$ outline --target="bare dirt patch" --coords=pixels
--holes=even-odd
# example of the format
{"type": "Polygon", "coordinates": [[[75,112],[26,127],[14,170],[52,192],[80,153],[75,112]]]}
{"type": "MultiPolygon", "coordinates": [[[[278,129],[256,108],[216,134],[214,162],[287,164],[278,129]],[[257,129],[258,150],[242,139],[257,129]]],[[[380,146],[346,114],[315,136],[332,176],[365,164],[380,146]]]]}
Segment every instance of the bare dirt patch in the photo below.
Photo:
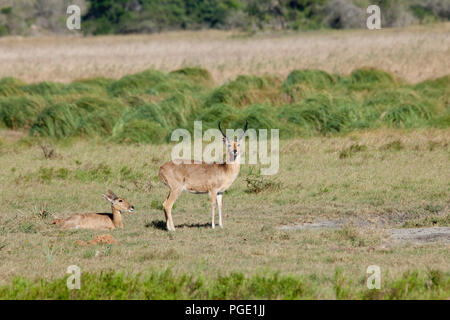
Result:
{"type": "Polygon", "coordinates": [[[391,238],[397,241],[403,242],[420,243],[425,243],[439,241],[447,243],[450,243],[450,227],[432,227],[428,228],[412,228],[394,229],[390,229],[389,231],[391,238]]]}
{"type": "MultiPolygon", "coordinates": [[[[428,227],[424,228],[395,228],[387,229],[391,239],[398,243],[407,243],[420,244],[434,242],[450,243],[450,227],[428,227]]],[[[340,229],[348,225],[356,225],[353,223],[346,222],[343,220],[321,220],[321,221],[310,223],[280,226],[279,229],[284,231],[299,230],[313,230],[336,229],[340,229]]],[[[374,224],[366,220],[366,224],[361,220],[357,225],[362,228],[363,228],[374,224]]],[[[383,226],[377,226],[382,230],[383,226]]]]}

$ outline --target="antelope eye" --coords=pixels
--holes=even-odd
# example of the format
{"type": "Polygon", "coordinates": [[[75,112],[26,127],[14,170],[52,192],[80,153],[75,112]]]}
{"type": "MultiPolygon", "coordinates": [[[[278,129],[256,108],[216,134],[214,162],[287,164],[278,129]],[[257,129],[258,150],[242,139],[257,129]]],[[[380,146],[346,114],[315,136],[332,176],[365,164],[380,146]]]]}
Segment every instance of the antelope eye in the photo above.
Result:
{"type": "Polygon", "coordinates": [[[123,202],[122,198],[121,200],[120,198],[119,202],[123,202]]]}

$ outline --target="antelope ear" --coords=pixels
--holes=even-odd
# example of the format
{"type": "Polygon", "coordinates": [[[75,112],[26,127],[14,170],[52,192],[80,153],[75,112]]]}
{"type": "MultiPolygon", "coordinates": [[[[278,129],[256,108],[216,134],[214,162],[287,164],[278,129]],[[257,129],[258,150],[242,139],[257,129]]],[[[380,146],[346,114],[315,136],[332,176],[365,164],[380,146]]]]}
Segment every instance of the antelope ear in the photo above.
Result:
{"type": "Polygon", "coordinates": [[[109,188],[108,190],[108,194],[109,198],[113,199],[114,200],[118,198],[118,196],[113,193],[115,192],[112,192],[109,188]]]}
{"type": "Polygon", "coordinates": [[[111,203],[115,203],[113,202],[115,201],[108,196],[104,194],[102,194],[102,197],[107,201],[111,203]]]}

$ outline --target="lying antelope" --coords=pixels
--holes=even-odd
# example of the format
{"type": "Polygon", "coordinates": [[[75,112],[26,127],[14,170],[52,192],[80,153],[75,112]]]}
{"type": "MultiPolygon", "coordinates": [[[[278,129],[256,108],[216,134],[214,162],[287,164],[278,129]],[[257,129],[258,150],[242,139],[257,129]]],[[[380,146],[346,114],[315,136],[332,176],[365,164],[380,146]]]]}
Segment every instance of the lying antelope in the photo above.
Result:
{"type": "Polygon", "coordinates": [[[134,206],[124,199],[118,197],[109,189],[107,195],[103,194],[104,199],[111,203],[112,213],[95,213],[77,214],[65,219],[57,219],[52,222],[52,224],[61,225],[61,229],[87,229],[110,230],[123,227],[122,217],[121,212],[134,212],[134,206]]]}
{"type": "Polygon", "coordinates": [[[212,211],[212,228],[215,228],[215,212],[216,206],[218,203],[219,225],[223,229],[222,216],[222,195],[231,185],[239,174],[240,168],[240,142],[249,126],[247,121],[243,132],[236,141],[229,139],[223,132],[219,124],[219,129],[223,136],[223,140],[227,148],[226,163],[194,163],[189,160],[180,160],[170,161],[161,166],[159,172],[159,176],[163,183],[170,188],[169,195],[163,204],[166,220],[166,226],[169,231],[174,231],[175,229],[171,214],[172,206],[183,190],[186,190],[191,193],[200,194],[208,193],[211,199],[212,211]]]}

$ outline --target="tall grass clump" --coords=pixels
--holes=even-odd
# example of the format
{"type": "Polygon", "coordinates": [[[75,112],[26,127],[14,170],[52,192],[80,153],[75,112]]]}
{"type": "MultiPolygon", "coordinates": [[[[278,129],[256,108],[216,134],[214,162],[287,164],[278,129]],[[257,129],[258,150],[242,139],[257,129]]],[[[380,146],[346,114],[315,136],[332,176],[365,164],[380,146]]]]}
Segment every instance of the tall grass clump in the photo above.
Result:
{"type": "Polygon", "coordinates": [[[316,94],[306,98],[295,104],[285,106],[280,110],[279,117],[302,128],[302,132],[311,134],[318,133],[325,134],[341,132],[346,130],[346,128],[351,126],[352,120],[358,119],[358,112],[360,108],[356,101],[341,97],[334,98],[327,94],[316,94]]]}
{"type": "Polygon", "coordinates": [[[100,77],[96,77],[94,78],[90,78],[77,80],[71,83],[70,85],[75,88],[80,88],[79,91],[82,88],[86,88],[87,87],[100,89],[105,90],[117,80],[115,80],[110,78],[100,77]]]}
{"type": "Polygon", "coordinates": [[[414,128],[415,127],[423,127],[426,123],[431,117],[431,111],[425,105],[421,104],[406,104],[402,105],[398,105],[391,108],[383,115],[383,120],[387,123],[393,126],[398,127],[414,128]]]}
{"type": "Polygon", "coordinates": [[[23,92],[21,89],[21,87],[26,84],[25,83],[18,79],[17,79],[10,77],[7,77],[0,79],[0,96],[13,96],[22,94],[23,92]]]}
{"type": "Polygon", "coordinates": [[[450,75],[449,75],[434,79],[426,80],[414,86],[414,90],[415,90],[422,95],[432,98],[440,100],[448,106],[450,97],[450,75]]]}
{"type": "Polygon", "coordinates": [[[168,134],[167,130],[158,123],[154,121],[139,120],[135,119],[130,121],[116,132],[113,137],[113,140],[120,143],[160,143],[165,141],[168,134]]]}
{"type": "Polygon", "coordinates": [[[209,97],[205,100],[205,105],[222,104],[227,104],[242,108],[254,103],[261,103],[273,101],[279,93],[278,86],[278,82],[275,78],[267,76],[238,76],[236,79],[228,82],[213,91],[209,97]]]}
{"type": "Polygon", "coordinates": [[[0,97],[0,125],[7,128],[14,129],[29,127],[36,119],[41,110],[44,108],[45,103],[43,99],[39,97],[19,96],[13,96],[11,97],[0,97]]]}
{"type": "Polygon", "coordinates": [[[203,69],[201,68],[191,67],[187,67],[185,68],[177,69],[177,70],[170,72],[170,74],[177,75],[181,75],[191,80],[206,86],[211,86],[213,81],[212,77],[208,70],[203,69]]]}
{"type": "Polygon", "coordinates": [[[365,100],[365,104],[371,107],[375,107],[380,113],[387,110],[394,105],[413,104],[418,102],[422,103],[426,101],[425,97],[424,97],[418,92],[410,88],[399,88],[395,89],[386,89],[376,90],[372,93],[368,94],[365,100]]]}
{"type": "Polygon", "coordinates": [[[46,81],[32,84],[26,84],[19,80],[12,78],[4,78],[0,80],[0,96],[17,96],[28,95],[44,97],[63,96],[73,94],[99,94],[99,90],[105,90],[105,84],[108,83],[106,78],[98,78],[75,81],[69,84],[50,82],[46,81]]]}
{"type": "Polygon", "coordinates": [[[295,101],[299,101],[305,97],[312,94],[319,92],[317,91],[330,90],[336,83],[336,77],[329,74],[324,71],[320,70],[304,69],[306,70],[295,70],[290,73],[285,80],[282,85],[282,90],[288,95],[291,102],[295,101]]]}
{"type": "MultiPolygon", "coordinates": [[[[206,122],[206,126],[208,126],[208,123],[215,123],[211,126],[216,127],[218,121],[225,122],[235,122],[239,121],[242,117],[242,111],[239,109],[231,105],[222,103],[217,103],[210,105],[206,105],[199,109],[194,116],[197,119],[206,122]]],[[[205,126],[205,124],[202,125],[205,126]]]]}
{"type": "Polygon", "coordinates": [[[190,123],[191,117],[198,105],[197,99],[180,93],[176,93],[169,96],[161,102],[150,104],[145,104],[134,108],[130,108],[120,116],[113,129],[113,139],[120,142],[126,141],[135,142],[154,142],[156,143],[165,141],[169,132],[177,128],[184,127],[191,127],[190,123]]]}
{"type": "Polygon", "coordinates": [[[146,70],[146,71],[139,73],[122,77],[122,78],[112,83],[108,88],[109,93],[114,96],[118,96],[127,93],[127,94],[144,93],[150,93],[155,91],[153,88],[159,84],[168,81],[168,76],[161,72],[154,70],[146,70]]]}
{"type": "Polygon", "coordinates": [[[342,77],[340,81],[343,86],[349,89],[354,90],[372,90],[382,88],[391,88],[396,87],[400,84],[398,79],[395,78],[391,73],[373,68],[361,68],[355,70],[351,73],[349,77],[342,77]]]}
{"type": "Polygon", "coordinates": [[[304,95],[309,94],[318,90],[328,89],[335,85],[336,81],[335,77],[321,70],[306,69],[304,70],[295,70],[290,73],[285,80],[282,85],[283,90],[287,93],[292,100],[301,99],[304,95]]]}
{"type": "Polygon", "coordinates": [[[253,104],[248,106],[244,109],[240,109],[231,105],[225,104],[216,104],[199,109],[194,118],[203,121],[202,126],[204,130],[212,128],[217,129],[218,122],[221,122],[223,128],[232,128],[236,129],[241,128],[247,120],[253,129],[263,129],[280,128],[281,124],[274,111],[274,107],[267,103],[265,104],[253,104]]]}
{"type": "Polygon", "coordinates": [[[446,107],[445,111],[438,115],[439,116],[434,116],[432,117],[434,118],[430,119],[429,124],[430,127],[443,128],[448,128],[450,125],[450,107],[446,107]]]}
{"type": "Polygon", "coordinates": [[[30,135],[38,135],[50,137],[58,139],[61,138],[73,136],[81,123],[83,113],[75,104],[59,103],[45,108],[38,116],[36,120],[33,124],[30,131],[30,135]]]}
{"type": "Polygon", "coordinates": [[[74,103],[77,107],[85,112],[85,114],[77,129],[77,134],[89,136],[97,135],[102,136],[109,136],[112,132],[115,124],[127,107],[119,100],[115,99],[104,99],[96,97],[87,96],[82,98],[81,98],[74,103]]]}
{"type": "Polygon", "coordinates": [[[324,71],[320,70],[306,69],[304,70],[295,70],[290,73],[287,77],[283,84],[283,86],[287,89],[297,85],[303,84],[307,84],[315,88],[324,89],[322,88],[327,88],[335,84],[336,82],[335,78],[324,71]]]}
{"type": "Polygon", "coordinates": [[[50,82],[44,81],[46,82],[42,82],[34,84],[25,85],[21,87],[21,90],[27,94],[43,96],[54,95],[59,95],[63,94],[67,92],[69,87],[67,84],[50,82]]]}
{"type": "Polygon", "coordinates": [[[446,76],[414,85],[407,84],[387,72],[371,68],[356,69],[348,76],[335,74],[331,75],[321,70],[293,70],[282,83],[277,77],[244,75],[215,88],[211,76],[205,69],[188,67],[167,73],[150,69],[115,80],[102,77],[78,80],[68,84],[46,82],[27,84],[13,78],[0,78],[0,126],[13,129],[28,128],[31,135],[62,139],[75,136],[100,137],[116,142],[159,143],[169,140],[171,132],[177,128],[184,128],[192,132],[194,120],[203,120],[203,129],[216,128],[219,120],[227,127],[239,128],[247,119],[251,129],[280,129],[281,138],[303,135],[307,136],[346,133],[356,130],[388,127],[409,128],[437,127],[444,128],[450,127],[450,77],[446,76]]]}
{"type": "Polygon", "coordinates": [[[114,82],[108,87],[108,91],[111,95],[116,96],[135,94],[159,95],[177,91],[177,92],[196,91],[202,90],[202,82],[198,82],[199,78],[204,80],[209,77],[207,71],[202,72],[202,69],[183,69],[170,73],[164,73],[160,71],[150,69],[136,74],[125,76],[114,82]]]}
{"type": "Polygon", "coordinates": [[[276,113],[273,106],[267,104],[253,104],[244,109],[242,113],[241,119],[241,123],[243,123],[247,120],[250,124],[251,123],[253,128],[260,129],[266,129],[270,130],[272,128],[280,128],[281,124],[277,118],[276,113]]]}
{"type": "Polygon", "coordinates": [[[379,126],[386,125],[396,127],[422,127],[427,125],[428,121],[435,115],[440,114],[439,109],[443,109],[439,106],[439,102],[431,98],[429,98],[411,88],[399,88],[395,89],[382,89],[374,93],[366,99],[365,104],[367,108],[373,109],[379,115],[379,119],[372,120],[380,122],[379,126]]]}
{"type": "Polygon", "coordinates": [[[88,96],[79,99],[72,103],[58,103],[51,105],[43,110],[32,125],[30,132],[31,135],[39,135],[58,139],[68,137],[81,135],[92,136],[96,135],[101,136],[105,136],[110,135],[116,122],[126,107],[117,101],[88,96]]]}

